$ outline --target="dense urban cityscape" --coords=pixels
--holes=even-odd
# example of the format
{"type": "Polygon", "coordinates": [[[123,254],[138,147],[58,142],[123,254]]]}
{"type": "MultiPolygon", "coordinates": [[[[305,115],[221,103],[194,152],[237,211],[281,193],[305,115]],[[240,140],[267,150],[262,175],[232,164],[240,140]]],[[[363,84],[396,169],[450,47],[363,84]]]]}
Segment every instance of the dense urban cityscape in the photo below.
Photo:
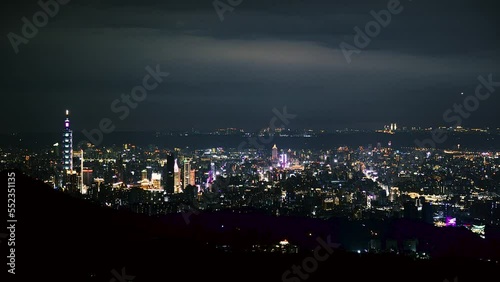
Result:
{"type": "MultiPolygon", "coordinates": [[[[112,209],[127,210],[156,217],[169,214],[229,211],[243,213],[257,211],[274,216],[292,216],[323,219],[344,218],[350,221],[383,220],[401,218],[419,221],[439,227],[465,228],[479,237],[497,236],[500,228],[500,150],[480,151],[461,148],[459,143],[453,148],[443,149],[415,147],[393,148],[391,142],[355,147],[343,146],[326,150],[283,148],[276,144],[261,147],[242,144],[237,148],[172,148],[155,145],[141,146],[130,144],[97,147],[90,142],[74,143],[69,114],[67,110],[61,141],[37,152],[13,147],[1,149],[1,169],[18,169],[56,189],[112,209]]],[[[427,256],[425,248],[418,245],[417,240],[406,242],[403,248],[380,237],[372,230],[369,241],[357,243],[365,247],[362,252],[379,252],[383,251],[408,252],[421,258],[427,256]]],[[[255,134],[261,140],[271,140],[275,133],[287,137],[296,134],[313,138],[322,132],[307,131],[290,133],[285,129],[271,130],[267,129],[255,134]]],[[[442,130],[462,132],[487,133],[490,138],[500,138],[500,134],[494,130],[450,128],[442,130]]],[[[237,129],[224,129],[209,134],[235,134],[247,137],[253,136],[237,129]]],[[[398,126],[393,122],[378,134],[399,134],[398,126]]],[[[294,247],[286,250],[298,250],[294,247]]]]}
{"type": "Polygon", "coordinates": [[[342,281],[469,282],[496,280],[500,266],[500,81],[499,1],[325,0],[139,0],[18,0],[4,2],[0,43],[2,99],[0,106],[0,180],[4,193],[4,227],[0,231],[0,263],[8,281],[39,280],[101,282],[198,281],[278,281],[287,282],[342,281]]]}

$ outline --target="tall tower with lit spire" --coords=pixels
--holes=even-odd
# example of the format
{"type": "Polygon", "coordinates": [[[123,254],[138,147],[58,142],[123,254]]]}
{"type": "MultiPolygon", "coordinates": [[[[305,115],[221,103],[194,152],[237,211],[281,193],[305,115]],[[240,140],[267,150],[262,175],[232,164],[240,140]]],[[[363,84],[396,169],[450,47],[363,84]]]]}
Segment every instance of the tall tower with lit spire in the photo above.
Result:
{"type": "Polygon", "coordinates": [[[274,146],[272,148],[272,159],[273,161],[277,161],[278,159],[278,149],[275,143],[274,146]]]}
{"type": "Polygon", "coordinates": [[[69,114],[69,110],[66,110],[66,118],[64,124],[63,138],[62,145],[62,151],[63,161],[62,159],[64,173],[73,171],[73,140],[72,131],[70,125],[69,114]]]}

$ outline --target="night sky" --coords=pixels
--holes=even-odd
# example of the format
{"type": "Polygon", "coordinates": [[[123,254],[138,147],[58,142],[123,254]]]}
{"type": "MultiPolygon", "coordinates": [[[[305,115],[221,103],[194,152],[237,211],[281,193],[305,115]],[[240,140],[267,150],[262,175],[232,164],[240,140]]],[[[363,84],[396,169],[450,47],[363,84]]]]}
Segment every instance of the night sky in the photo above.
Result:
{"type": "MultiPolygon", "coordinates": [[[[22,37],[22,16],[32,20],[34,13],[41,10],[36,1],[16,1],[2,4],[0,53],[2,65],[0,78],[2,98],[0,105],[1,133],[17,131],[62,131],[65,110],[70,108],[74,130],[94,129],[102,118],[110,118],[119,130],[212,129],[222,127],[238,127],[256,129],[266,127],[273,116],[272,109],[287,106],[288,112],[298,116],[288,125],[293,128],[335,129],[344,127],[377,128],[395,121],[400,125],[417,126],[449,125],[442,119],[445,111],[474,93],[480,75],[500,82],[499,1],[441,1],[405,0],[399,5],[404,9],[398,14],[393,14],[390,23],[358,54],[353,54],[351,63],[347,62],[339,46],[343,41],[353,45],[356,25],[362,29],[373,19],[369,11],[387,9],[389,0],[286,0],[244,0],[220,19],[211,0],[100,0],[73,0],[59,7],[59,11],[25,44],[19,44],[17,55],[8,38],[10,31],[22,37]],[[110,107],[113,101],[142,83],[148,65],[154,68],[158,63],[162,72],[170,73],[123,121],[110,107]]],[[[464,121],[463,126],[497,126],[500,119],[500,87],[464,121]]]]}

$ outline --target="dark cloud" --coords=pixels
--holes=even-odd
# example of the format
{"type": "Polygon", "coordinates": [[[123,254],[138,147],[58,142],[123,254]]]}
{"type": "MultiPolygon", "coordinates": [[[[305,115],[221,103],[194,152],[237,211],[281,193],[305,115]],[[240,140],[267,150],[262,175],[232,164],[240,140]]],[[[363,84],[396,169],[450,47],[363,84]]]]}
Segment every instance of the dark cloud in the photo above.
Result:
{"type": "MultiPolygon", "coordinates": [[[[443,124],[442,113],[465,97],[459,93],[473,94],[478,76],[492,74],[500,82],[498,28],[497,3],[493,1],[402,1],[403,11],[398,15],[393,15],[390,24],[358,55],[353,55],[351,64],[347,63],[338,45],[343,41],[353,44],[354,26],[362,27],[371,20],[370,10],[379,11],[387,6],[388,1],[259,1],[245,0],[231,12],[225,13],[225,20],[221,22],[210,1],[80,1],[71,0],[26,45],[21,44],[17,56],[7,38],[9,32],[20,34],[22,16],[30,18],[39,8],[35,0],[6,3],[1,31],[4,35],[0,45],[3,94],[0,118],[11,121],[2,124],[1,131],[59,130],[61,116],[66,108],[72,109],[75,128],[79,129],[95,127],[103,117],[117,118],[110,108],[111,102],[142,82],[146,66],[160,64],[162,70],[172,74],[140,104],[127,119],[116,123],[119,130],[147,129],[237,127],[260,128],[266,126],[272,116],[272,109],[287,106],[290,112],[299,114],[290,126],[323,128],[356,127],[372,127],[396,121],[401,124],[418,125],[443,124]]],[[[499,98],[493,96],[466,121],[466,125],[497,125],[499,98]]]]}

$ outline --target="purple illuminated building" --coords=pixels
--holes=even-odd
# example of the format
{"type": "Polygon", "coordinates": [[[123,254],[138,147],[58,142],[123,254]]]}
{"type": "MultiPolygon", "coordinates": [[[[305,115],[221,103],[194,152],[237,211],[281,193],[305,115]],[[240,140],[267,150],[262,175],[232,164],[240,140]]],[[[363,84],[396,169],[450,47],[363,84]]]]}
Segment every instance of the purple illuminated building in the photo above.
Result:
{"type": "Polygon", "coordinates": [[[456,226],[456,218],[448,217],[446,217],[446,226],[454,226],[452,227],[456,226]]]}

